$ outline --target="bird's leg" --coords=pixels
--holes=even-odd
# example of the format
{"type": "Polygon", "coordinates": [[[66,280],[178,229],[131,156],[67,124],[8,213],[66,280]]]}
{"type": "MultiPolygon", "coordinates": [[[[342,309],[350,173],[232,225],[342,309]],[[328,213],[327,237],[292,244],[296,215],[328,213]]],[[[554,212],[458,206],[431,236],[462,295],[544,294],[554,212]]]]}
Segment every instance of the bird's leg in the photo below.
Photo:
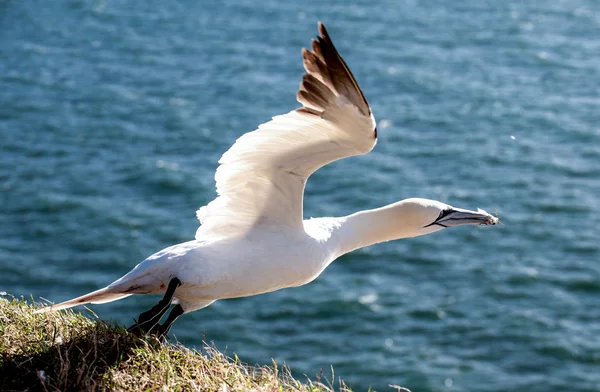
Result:
{"type": "Polygon", "coordinates": [[[149,332],[154,326],[158,324],[161,319],[168,309],[172,302],[175,291],[181,284],[181,281],[177,278],[173,278],[170,282],[163,298],[156,305],[146,312],[141,313],[136,323],[128,328],[128,332],[132,332],[142,336],[149,332]]]}
{"type": "Polygon", "coordinates": [[[155,334],[159,340],[163,341],[168,334],[174,321],[184,313],[183,307],[179,304],[172,309],[164,323],[157,325],[150,330],[150,334],[155,334]]]}

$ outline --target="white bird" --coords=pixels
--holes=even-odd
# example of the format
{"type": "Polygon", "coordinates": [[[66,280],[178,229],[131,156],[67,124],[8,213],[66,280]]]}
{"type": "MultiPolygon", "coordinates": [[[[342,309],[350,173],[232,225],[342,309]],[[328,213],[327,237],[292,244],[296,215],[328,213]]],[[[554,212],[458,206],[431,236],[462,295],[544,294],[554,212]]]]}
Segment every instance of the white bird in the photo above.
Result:
{"type": "Polygon", "coordinates": [[[205,307],[220,299],[250,296],[305,284],[315,279],[333,261],[342,255],[362,247],[386,241],[423,235],[449,227],[468,224],[495,225],[499,219],[482,210],[472,211],[453,207],[438,201],[415,198],[407,199],[376,209],[363,211],[347,216],[303,220],[303,192],[308,177],[319,168],[338,159],[368,153],[376,145],[377,133],[376,124],[367,101],[348,67],[335,48],[324,26],[319,22],[320,37],[312,41],[312,51],[302,49],[305,72],[297,96],[301,108],[279,116],[240,137],[222,157],[215,176],[218,197],[196,212],[201,223],[194,240],[166,248],[149,257],[124,276],[104,288],[71,300],[44,308],[40,312],[59,310],[87,303],[107,303],[135,294],[164,294],[163,299],[149,311],[142,313],[131,331],[165,337],[176,317],[205,307]],[[159,322],[172,303],[176,304],[164,322],[159,322]]]}

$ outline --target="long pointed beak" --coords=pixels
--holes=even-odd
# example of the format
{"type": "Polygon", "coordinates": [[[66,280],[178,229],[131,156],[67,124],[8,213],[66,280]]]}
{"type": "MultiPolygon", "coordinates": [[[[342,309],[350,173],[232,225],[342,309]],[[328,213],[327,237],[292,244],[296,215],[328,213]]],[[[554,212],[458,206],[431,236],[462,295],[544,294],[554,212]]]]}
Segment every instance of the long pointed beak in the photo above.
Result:
{"type": "Polygon", "coordinates": [[[431,224],[446,227],[450,227],[469,224],[486,225],[495,225],[499,223],[499,219],[492,215],[481,209],[474,211],[452,207],[442,212],[436,221],[431,224]]]}

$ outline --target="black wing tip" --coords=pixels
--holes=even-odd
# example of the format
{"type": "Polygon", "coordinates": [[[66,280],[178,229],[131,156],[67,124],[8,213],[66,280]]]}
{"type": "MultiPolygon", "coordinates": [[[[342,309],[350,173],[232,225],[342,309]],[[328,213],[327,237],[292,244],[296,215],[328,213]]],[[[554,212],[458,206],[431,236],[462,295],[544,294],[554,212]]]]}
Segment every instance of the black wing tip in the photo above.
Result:
{"type": "Polygon", "coordinates": [[[297,99],[303,106],[312,109],[309,114],[323,113],[331,102],[335,102],[335,96],[343,96],[353,103],[362,114],[367,116],[371,115],[371,110],[363,93],[352,73],[334,45],[324,24],[318,20],[319,35],[312,41],[312,49],[302,48],[302,54],[303,62],[306,72],[297,95],[297,99]]]}
{"type": "Polygon", "coordinates": [[[330,38],[326,28],[325,29],[325,25],[320,21],[318,21],[318,30],[321,37],[330,41],[330,38]]]}
{"type": "MultiPolygon", "coordinates": [[[[323,62],[326,67],[332,69],[328,71],[330,79],[332,76],[339,78],[341,74],[345,74],[345,76],[352,86],[350,95],[358,94],[354,97],[348,97],[353,101],[360,111],[367,115],[372,113],[363,92],[345,61],[336,48],[323,22],[319,20],[317,25],[319,33],[316,40],[313,39],[313,54],[317,56],[323,62]]],[[[337,88],[338,80],[332,80],[334,84],[337,88]]]]}

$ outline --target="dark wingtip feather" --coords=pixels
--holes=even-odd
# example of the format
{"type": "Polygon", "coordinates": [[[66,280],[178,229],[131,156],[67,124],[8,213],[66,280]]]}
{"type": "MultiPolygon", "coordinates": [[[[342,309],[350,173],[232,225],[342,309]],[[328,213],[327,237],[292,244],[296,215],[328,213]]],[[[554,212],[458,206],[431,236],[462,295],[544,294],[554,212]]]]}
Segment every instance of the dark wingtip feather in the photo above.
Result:
{"type": "Polygon", "coordinates": [[[321,21],[318,21],[318,27],[319,33],[322,37],[328,39],[329,41],[329,35],[324,25],[321,21]]]}
{"type": "MultiPolygon", "coordinates": [[[[330,90],[333,94],[330,98],[337,96],[343,96],[356,106],[363,115],[370,115],[370,109],[367,101],[363,93],[347,65],[336,49],[323,23],[319,21],[318,24],[319,35],[316,40],[312,39],[312,52],[304,48],[302,52],[304,62],[304,66],[307,72],[313,76],[326,88],[330,90]]],[[[299,89],[307,91],[310,94],[302,94],[302,98],[301,103],[306,104],[307,103],[315,109],[324,110],[323,103],[319,96],[312,100],[312,95],[310,90],[304,87],[304,82],[299,89]]],[[[323,91],[319,87],[316,91],[323,91]]]]}

